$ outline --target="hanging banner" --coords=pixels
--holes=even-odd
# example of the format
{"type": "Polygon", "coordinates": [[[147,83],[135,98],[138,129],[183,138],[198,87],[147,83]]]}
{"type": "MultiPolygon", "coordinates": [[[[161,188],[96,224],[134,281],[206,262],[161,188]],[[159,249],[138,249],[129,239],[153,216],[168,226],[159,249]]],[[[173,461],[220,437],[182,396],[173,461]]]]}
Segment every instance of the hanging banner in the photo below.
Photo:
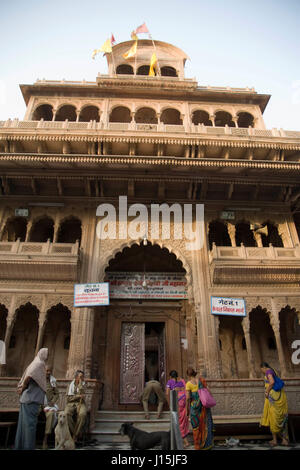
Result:
{"type": "Polygon", "coordinates": [[[102,306],[109,305],[109,284],[106,282],[102,283],[74,284],[74,307],[102,306]]]}
{"type": "Polygon", "coordinates": [[[106,279],[110,285],[110,298],[115,299],[183,299],[187,299],[187,285],[185,275],[182,273],[158,273],[126,272],[108,272],[106,275],[106,279]]]}
{"type": "Polygon", "coordinates": [[[241,298],[233,298],[215,297],[211,297],[211,313],[217,315],[223,315],[242,316],[246,316],[246,309],[245,300],[241,298]]]}

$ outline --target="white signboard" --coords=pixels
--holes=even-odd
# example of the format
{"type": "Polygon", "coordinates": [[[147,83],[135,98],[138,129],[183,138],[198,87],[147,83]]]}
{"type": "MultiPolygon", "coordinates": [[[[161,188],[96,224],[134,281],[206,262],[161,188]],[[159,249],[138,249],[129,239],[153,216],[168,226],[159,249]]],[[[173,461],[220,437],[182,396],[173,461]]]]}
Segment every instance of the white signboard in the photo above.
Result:
{"type": "Polygon", "coordinates": [[[211,296],[211,313],[217,315],[223,315],[242,316],[246,316],[246,309],[245,300],[240,298],[235,298],[215,297],[211,296]]]}
{"type": "Polygon", "coordinates": [[[110,298],[127,299],[187,299],[187,288],[185,275],[182,273],[158,273],[126,272],[108,272],[106,275],[106,279],[110,285],[110,298]]]}
{"type": "Polygon", "coordinates": [[[80,284],[74,284],[74,307],[102,306],[109,305],[109,284],[106,282],[102,283],[98,283],[80,284]]]}

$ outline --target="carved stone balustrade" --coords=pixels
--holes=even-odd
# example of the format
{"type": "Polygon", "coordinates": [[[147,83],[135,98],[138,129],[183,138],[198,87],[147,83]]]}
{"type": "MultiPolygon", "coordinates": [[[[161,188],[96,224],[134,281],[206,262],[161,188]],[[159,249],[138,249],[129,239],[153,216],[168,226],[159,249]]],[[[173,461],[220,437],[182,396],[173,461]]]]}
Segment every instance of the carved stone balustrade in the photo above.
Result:
{"type": "Polygon", "coordinates": [[[16,279],[27,280],[35,280],[33,279],[46,280],[77,281],[79,269],[80,257],[79,243],[53,243],[49,241],[44,243],[32,242],[21,242],[18,240],[15,242],[0,242],[0,280],[12,280],[16,279]]]}
{"type": "Polygon", "coordinates": [[[211,278],[215,284],[242,284],[247,283],[258,284],[262,283],[267,284],[281,283],[294,284],[300,282],[300,250],[299,246],[292,248],[272,247],[247,247],[243,246],[237,247],[227,247],[213,245],[212,249],[209,253],[209,258],[211,278]]]}

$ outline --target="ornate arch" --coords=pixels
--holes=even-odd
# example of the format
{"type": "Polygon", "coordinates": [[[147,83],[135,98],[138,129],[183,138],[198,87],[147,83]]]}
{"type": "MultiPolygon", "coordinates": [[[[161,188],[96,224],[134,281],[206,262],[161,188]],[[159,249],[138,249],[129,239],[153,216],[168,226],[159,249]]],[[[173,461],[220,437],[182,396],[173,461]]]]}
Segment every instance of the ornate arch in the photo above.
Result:
{"type": "MultiPolygon", "coordinates": [[[[186,272],[185,276],[187,281],[188,298],[191,302],[193,299],[192,271],[192,270],[188,261],[185,256],[183,256],[181,247],[177,245],[176,241],[170,240],[162,241],[164,240],[157,240],[153,241],[149,238],[146,239],[153,245],[158,245],[162,249],[164,248],[168,250],[168,252],[175,255],[177,259],[181,262],[186,272]]],[[[135,244],[140,244],[143,240],[142,236],[138,239],[128,241],[124,241],[120,244],[118,240],[105,241],[105,243],[109,243],[109,247],[104,249],[105,258],[101,260],[101,266],[98,272],[98,279],[104,279],[105,270],[108,266],[110,261],[114,258],[118,252],[122,252],[125,248],[129,248],[135,244]]],[[[182,244],[182,240],[178,240],[181,244],[182,244]]]]}

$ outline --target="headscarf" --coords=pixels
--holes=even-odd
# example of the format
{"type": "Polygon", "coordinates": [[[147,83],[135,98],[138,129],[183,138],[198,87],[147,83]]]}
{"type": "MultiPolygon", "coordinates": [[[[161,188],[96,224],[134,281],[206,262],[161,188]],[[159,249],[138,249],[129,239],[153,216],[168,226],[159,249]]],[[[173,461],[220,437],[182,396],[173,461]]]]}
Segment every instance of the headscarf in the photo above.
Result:
{"type": "Polygon", "coordinates": [[[24,382],[27,377],[31,377],[45,393],[47,389],[46,378],[46,366],[45,362],[48,356],[48,348],[43,348],[39,350],[39,351],[33,361],[29,365],[26,369],[17,387],[22,387],[24,382]]]}

